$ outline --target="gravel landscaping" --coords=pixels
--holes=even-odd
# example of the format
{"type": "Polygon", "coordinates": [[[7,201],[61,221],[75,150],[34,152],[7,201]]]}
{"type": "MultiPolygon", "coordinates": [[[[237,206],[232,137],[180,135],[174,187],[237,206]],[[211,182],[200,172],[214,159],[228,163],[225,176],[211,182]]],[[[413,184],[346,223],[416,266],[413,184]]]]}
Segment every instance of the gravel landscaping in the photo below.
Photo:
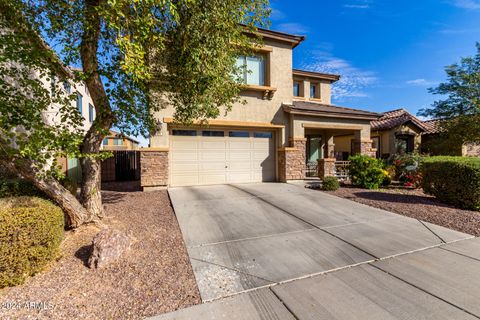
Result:
{"type": "Polygon", "coordinates": [[[408,189],[391,189],[369,190],[351,187],[343,187],[335,191],[331,191],[327,193],[344,198],[399,214],[428,222],[473,235],[480,236],[480,212],[458,209],[440,202],[433,197],[425,194],[421,189],[416,190],[408,189]]]}
{"type": "Polygon", "coordinates": [[[94,270],[85,266],[90,253],[92,237],[101,229],[93,225],[82,227],[75,231],[67,232],[62,247],[62,257],[43,272],[29,279],[24,285],[0,290],[1,319],[138,319],[190,306],[201,302],[199,293],[179,227],[166,192],[162,191],[148,193],[136,192],[127,193],[107,191],[103,193],[107,216],[103,221],[106,226],[119,230],[127,234],[133,241],[131,249],[117,262],[103,269],[94,270]]]}

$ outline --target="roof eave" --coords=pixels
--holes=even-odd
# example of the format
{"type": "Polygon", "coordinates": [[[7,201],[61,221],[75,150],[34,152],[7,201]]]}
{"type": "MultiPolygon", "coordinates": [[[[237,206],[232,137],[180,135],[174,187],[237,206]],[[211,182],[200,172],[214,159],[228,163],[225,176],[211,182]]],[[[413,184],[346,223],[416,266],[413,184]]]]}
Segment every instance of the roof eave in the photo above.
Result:
{"type": "Polygon", "coordinates": [[[331,111],[323,111],[307,110],[299,108],[294,108],[288,105],[283,106],[284,111],[290,114],[299,115],[304,115],[324,117],[335,118],[350,119],[365,120],[370,121],[378,119],[378,116],[373,115],[359,114],[349,114],[331,111]]]}

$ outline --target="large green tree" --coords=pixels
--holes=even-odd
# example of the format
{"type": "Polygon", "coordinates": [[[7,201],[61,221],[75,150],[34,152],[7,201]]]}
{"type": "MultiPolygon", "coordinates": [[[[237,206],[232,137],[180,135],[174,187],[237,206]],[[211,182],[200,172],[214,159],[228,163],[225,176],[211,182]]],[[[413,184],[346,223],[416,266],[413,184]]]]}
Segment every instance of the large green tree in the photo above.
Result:
{"type": "MultiPolygon", "coordinates": [[[[155,130],[157,124],[151,115],[162,107],[162,101],[168,100],[175,108],[177,121],[188,123],[194,119],[205,119],[217,117],[224,106],[227,110],[237,100],[242,86],[232,76],[239,72],[235,66],[235,57],[240,54],[246,54],[253,50],[252,43],[262,41],[255,36],[255,26],[264,26],[269,12],[267,0],[39,0],[0,0],[4,8],[13,8],[31,26],[34,32],[45,37],[66,65],[81,66],[82,71],[73,74],[74,81],[84,81],[94,103],[96,117],[91,128],[82,135],[77,154],[80,158],[83,174],[80,201],[89,214],[85,217],[79,217],[76,225],[101,218],[103,214],[100,189],[100,163],[98,155],[103,138],[113,125],[126,134],[145,135],[155,130]]],[[[30,147],[37,155],[50,147],[53,142],[43,141],[30,147]]],[[[35,162],[37,158],[16,149],[16,157],[35,162]]],[[[30,103],[26,108],[38,114],[38,103],[30,103]]],[[[24,61],[32,59],[31,53],[26,53],[24,61]]],[[[71,153],[71,149],[63,147],[59,148],[71,153]]],[[[36,117],[36,126],[43,126],[36,117]]],[[[13,61],[18,58],[13,51],[13,61]]],[[[10,107],[15,108],[15,103],[10,102],[10,107]]],[[[49,102],[45,100],[44,108],[49,102]]]]}
{"type": "Polygon", "coordinates": [[[418,114],[439,119],[440,128],[444,133],[447,138],[453,142],[464,143],[480,143],[480,43],[476,43],[477,53],[471,57],[462,58],[460,62],[446,67],[447,81],[434,88],[428,90],[435,95],[441,95],[444,99],[436,101],[430,108],[422,109],[418,114]]]}

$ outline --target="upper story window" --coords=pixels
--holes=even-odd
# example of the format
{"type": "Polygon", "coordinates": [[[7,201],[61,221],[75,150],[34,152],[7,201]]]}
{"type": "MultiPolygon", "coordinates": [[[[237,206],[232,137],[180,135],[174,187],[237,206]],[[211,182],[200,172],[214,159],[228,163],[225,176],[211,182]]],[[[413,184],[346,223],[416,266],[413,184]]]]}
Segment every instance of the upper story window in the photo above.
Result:
{"type": "Polygon", "coordinates": [[[113,142],[114,145],[123,145],[123,139],[119,138],[115,138],[113,142]]]}
{"type": "Polygon", "coordinates": [[[316,99],[320,99],[320,87],[318,83],[311,83],[310,86],[310,98],[316,99]]]}
{"type": "Polygon", "coordinates": [[[90,103],[89,105],[89,121],[91,124],[94,120],[94,108],[90,103]]]}
{"type": "Polygon", "coordinates": [[[265,76],[266,70],[265,65],[265,57],[260,55],[254,56],[242,56],[238,57],[236,63],[237,67],[242,68],[243,72],[243,83],[250,85],[255,85],[264,86],[266,85],[265,76]]]}
{"type": "Polygon", "coordinates": [[[71,94],[71,85],[68,81],[64,81],[63,84],[64,89],[67,94],[71,94]]]}
{"type": "Polygon", "coordinates": [[[103,145],[106,146],[110,143],[108,141],[110,140],[107,138],[106,138],[104,139],[103,140],[103,145]]]}
{"type": "Polygon", "coordinates": [[[300,97],[301,95],[301,83],[298,81],[294,81],[293,86],[293,96],[296,97],[300,97]]]}
{"type": "Polygon", "coordinates": [[[83,96],[79,93],[77,93],[77,109],[80,113],[81,114],[82,114],[82,110],[83,96]]]}

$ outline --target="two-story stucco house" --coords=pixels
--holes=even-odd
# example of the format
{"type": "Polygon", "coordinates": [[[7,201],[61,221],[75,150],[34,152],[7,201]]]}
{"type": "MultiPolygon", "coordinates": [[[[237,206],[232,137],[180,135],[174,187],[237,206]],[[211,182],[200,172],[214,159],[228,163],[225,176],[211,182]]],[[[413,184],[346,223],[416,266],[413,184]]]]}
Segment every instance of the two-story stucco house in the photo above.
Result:
{"type": "Polygon", "coordinates": [[[155,114],[162,127],[155,135],[150,137],[150,148],[142,151],[142,185],[145,189],[163,186],[179,186],[272,181],[281,181],[305,179],[309,162],[318,163],[318,173],[320,177],[333,174],[335,162],[334,147],[334,136],[352,134],[354,152],[375,155],[370,134],[370,123],[381,115],[371,112],[331,105],[331,85],[341,77],[336,75],[292,69],[293,50],[303,41],[305,37],[267,30],[259,28],[258,32],[263,38],[264,45],[253,57],[238,57],[238,64],[246,64],[249,71],[245,76],[245,90],[240,94],[248,103],[235,105],[228,114],[209,121],[208,126],[195,125],[187,127],[175,124],[172,118],[174,111],[170,106],[155,114]]]}

